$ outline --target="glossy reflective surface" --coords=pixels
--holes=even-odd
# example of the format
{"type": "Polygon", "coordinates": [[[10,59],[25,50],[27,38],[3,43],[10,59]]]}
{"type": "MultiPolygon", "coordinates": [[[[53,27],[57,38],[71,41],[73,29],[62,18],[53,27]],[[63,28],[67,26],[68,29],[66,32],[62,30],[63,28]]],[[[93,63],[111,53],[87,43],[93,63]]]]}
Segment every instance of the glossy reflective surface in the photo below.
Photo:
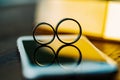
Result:
{"type": "MultiPolygon", "coordinates": [[[[25,41],[23,40],[24,47],[26,52],[26,56],[28,56],[28,62],[30,62],[30,64],[28,64],[28,68],[29,67],[31,66],[31,70],[32,69],[36,71],[36,74],[40,74],[40,73],[47,76],[54,75],[59,75],[63,74],[66,75],[70,74],[75,75],[73,74],[80,75],[97,75],[107,74],[115,72],[117,69],[116,64],[110,58],[105,55],[91,44],[87,39],[86,37],[82,36],[80,40],[74,44],[70,45],[65,45],[62,43],[56,38],[55,39],[52,43],[46,46],[40,46],[36,44],[33,40],[27,41],[25,41]]],[[[26,61],[24,59],[23,63],[23,67],[26,62],[26,61]]],[[[65,37],[65,38],[70,39],[71,38],[69,34],[69,37],[65,37]]],[[[41,76],[43,75],[38,75],[41,76]]],[[[47,37],[46,38],[47,40],[47,37]]],[[[24,56],[24,53],[23,54],[24,56]]]]}

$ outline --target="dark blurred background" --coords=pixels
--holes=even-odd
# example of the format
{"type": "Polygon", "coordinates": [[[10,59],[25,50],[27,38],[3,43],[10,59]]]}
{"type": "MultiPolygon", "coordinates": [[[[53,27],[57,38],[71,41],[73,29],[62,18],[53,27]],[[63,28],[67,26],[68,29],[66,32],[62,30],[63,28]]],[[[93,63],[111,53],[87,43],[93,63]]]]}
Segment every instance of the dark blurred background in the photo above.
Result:
{"type": "Polygon", "coordinates": [[[16,41],[18,37],[26,35],[31,35],[32,33],[32,29],[34,25],[33,26],[34,22],[34,17],[35,7],[36,1],[34,0],[0,0],[0,80],[21,80],[22,78],[20,61],[18,56],[16,44],[16,41]]]}
{"type": "Polygon", "coordinates": [[[32,31],[34,20],[34,16],[35,4],[35,0],[0,0],[0,52],[3,51],[7,50],[5,49],[10,49],[15,48],[16,44],[16,42],[15,44],[16,40],[19,36],[25,35],[29,35],[33,32],[32,31]]]}

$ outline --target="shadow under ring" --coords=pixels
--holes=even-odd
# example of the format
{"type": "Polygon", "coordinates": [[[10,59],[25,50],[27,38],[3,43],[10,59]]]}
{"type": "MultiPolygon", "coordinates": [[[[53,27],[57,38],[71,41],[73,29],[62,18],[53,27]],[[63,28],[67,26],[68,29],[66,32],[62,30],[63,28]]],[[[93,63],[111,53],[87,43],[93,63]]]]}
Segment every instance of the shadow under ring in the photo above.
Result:
{"type": "Polygon", "coordinates": [[[79,48],[74,45],[64,45],[62,46],[57,50],[56,55],[56,59],[58,64],[61,65],[63,64],[60,64],[59,57],[58,59],[59,53],[63,48],[70,46],[73,47],[78,50],[79,54],[79,58],[76,64],[76,66],[80,65],[80,64],[82,60],[82,54],[79,48]]]}
{"type": "Polygon", "coordinates": [[[77,20],[70,18],[65,18],[61,20],[57,25],[55,31],[56,31],[56,35],[60,42],[64,43],[65,44],[69,44],[67,45],[72,44],[78,41],[80,38],[82,34],[82,30],[81,26],[77,20]],[[73,21],[77,23],[79,27],[79,31],[78,36],[73,42],[69,42],[69,43],[64,41],[59,38],[58,33],[58,28],[62,22],[66,21],[69,20],[73,21]]]}
{"type": "Polygon", "coordinates": [[[40,23],[33,29],[33,38],[35,42],[41,45],[45,45],[50,44],[55,38],[55,34],[56,36],[55,31],[52,25],[48,23],[44,22],[40,23]],[[53,32],[53,38],[49,41],[45,43],[41,43],[36,39],[35,35],[36,29],[41,25],[46,25],[50,26],[53,32]]]}
{"type": "MultiPolygon", "coordinates": [[[[34,54],[34,62],[41,67],[49,66],[53,64],[55,61],[56,57],[55,54],[56,56],[54,49],[52,47],[44,45],[45,46],[40,46],[35,49],[34,54]],[[40,48],[44,48],[45,47],[49,49],[53,52],[54,56],[55,57],[49,60],[51,60],[49,64],[44,65],[38,61],[39,60],[35,57],[39,57],[35,55],[37,54],[41,54],[42,53],[37,53],[37,52],[40,48]]],[[[50,53],[49,52],[49,54],[50,54],[50,53]]]]}

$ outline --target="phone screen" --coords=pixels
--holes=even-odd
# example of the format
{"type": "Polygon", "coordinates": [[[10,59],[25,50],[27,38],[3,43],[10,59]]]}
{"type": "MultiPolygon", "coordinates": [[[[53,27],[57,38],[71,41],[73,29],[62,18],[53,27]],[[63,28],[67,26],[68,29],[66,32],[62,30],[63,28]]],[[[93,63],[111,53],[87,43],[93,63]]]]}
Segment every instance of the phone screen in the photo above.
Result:
{"type": "Polygon", "coordinates": [[[87,38],[82,36],[80,40],[73,44],[67,45],[62,43],[57,39],[56,39],[51,43],[47,45],[41,45],[37,44],[34,40],[22,40],[23,45],[27,56],[29,61],[30,65],[31,66],[35,68],[40,68],[36,70],[40,70],[41,72],[40,74],[44,76],[44,75],[46,76],[51,75],[49,76],[56,75],[64,75],[68,74],[73,75],[96,75],[109,74],[113,73],[117,71],[117,67],[115,63],[108,57],[92,45],[87,39],[87,38]]]}

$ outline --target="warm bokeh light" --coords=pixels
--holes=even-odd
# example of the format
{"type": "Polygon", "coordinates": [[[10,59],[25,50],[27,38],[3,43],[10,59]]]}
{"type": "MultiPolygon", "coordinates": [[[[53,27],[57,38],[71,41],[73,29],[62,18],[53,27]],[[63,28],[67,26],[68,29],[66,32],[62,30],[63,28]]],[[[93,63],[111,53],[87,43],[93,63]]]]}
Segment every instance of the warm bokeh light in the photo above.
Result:
{"type": "Polygon", "coordinates": [[[120,41],[120,2],[118,2],[112,1],[114,2],[109,2],[108,7],[108,13],[106,19],[107,17],[105,29],[105,34],[104,32],[105,36],[104,37],[106,38],[118,40],[120,41]]]}
{"type": "MultiPolygon", "coordinates": [[[[118,1],[113,1],[91,0],[53,0],[47,1],[49,0],[46,0],[38,2],[37,9],[36,8],[35,23],[38,24],[40,22],[47,22],[53,25],[54,27],[55,28],[57,24],[61,19],[66,18],[71,18],[75,19],[81,24],[83,32],[84,35],[96,37],[106,39],[112,40],[116,40],[120,41],[119,21],[120,17],[120,2],[118,1]]],[[[65,33],[65,32],[69,32],[73,30],[73,29],[71,26],[70,28],[62,26],[64,27],[62,31],[65,33]]],[[[70,26],[68,23],[67,26],[70,26]]],[[[78,31],[78,29],[75,30],[78,31]]]]}

